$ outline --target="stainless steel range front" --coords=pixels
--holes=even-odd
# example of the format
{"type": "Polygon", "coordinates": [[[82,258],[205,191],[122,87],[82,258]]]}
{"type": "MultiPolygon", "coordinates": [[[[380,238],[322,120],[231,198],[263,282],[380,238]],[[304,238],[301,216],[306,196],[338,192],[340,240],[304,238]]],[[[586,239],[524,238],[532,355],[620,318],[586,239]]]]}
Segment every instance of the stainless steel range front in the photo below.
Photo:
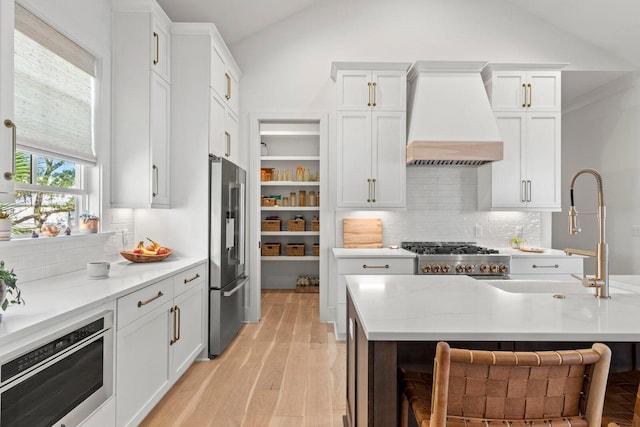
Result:
{"type": "Polygon", "coordinates": [[[510,271],[510,255],[500,254],[497,250],[477,246],[474,242],[402,242],[402,248],[418,254],[416,274],[427,274],[466,275],[480,277],[507,278],[510,271]]]}

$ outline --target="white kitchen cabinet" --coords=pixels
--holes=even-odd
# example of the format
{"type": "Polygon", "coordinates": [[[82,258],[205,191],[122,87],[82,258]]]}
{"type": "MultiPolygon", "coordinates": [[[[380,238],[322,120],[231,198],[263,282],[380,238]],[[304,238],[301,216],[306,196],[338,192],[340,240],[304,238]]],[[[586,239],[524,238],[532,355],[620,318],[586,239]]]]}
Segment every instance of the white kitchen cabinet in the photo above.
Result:
{"type": "Polygon", "coordinates": [[[336,325],[336,334],[339,339],[345,339],[346,333],[347,300],[346,293],[346,275],[375,275],[379,274],[390,275],[411,275],[415,274],[415,256],[400,258],[391,257],[387,258],[382,257],[370,258],[365,257],[359,258],[336,258],[338,276],[336,280],[337,286],[336,325]]]}
{"type": "Polygon", "coordinates": [[[206,295],[205,277],[206,273],[205,265],[203,264],[174,276],[174,306],[171,312],[172,318],[175,322],[173,328],[173,336],[170,341],[171,351],[171,374],[172,382],[176,381],[189,367],[204,347],[205,321],[205,309],[207,300],[206,295]]]}
{"type": "Polygon", "coordinates": [[[237,115],[239,114],[239,69],[230,55],[227,48],[218,36],[212,39],[211,65],[210,69],[211,73],[211,87],[224,101],[226,106],[237,115]]]}
{"type": "Polygon", "coordinates": [[[397,70],[340,69],[336,71],[336,80],[338,88],[338,104],[337,109],[343,111],[366,111],[370,110],[381,111],[406,111],[406,69],[403,65],[397,70]]]}
{"type": "Polygon", "coordinates": [[[138,425],[170,387],[169,358],[169,337],[173,335],[170,311],[173,301],[172,291],[173,285],[172,279],[167,279],[118,299],[118,328],[116,336],[116,425],[121,426],[138,425]]]}
{"type": "Polygon", "coordinates": [[[172,86],[174,90],[173,127],[177,128],[172,132],[177,145],[184,137],[199,138],[202,132],[206,132],[209,153],[225,158],[242,167],[246,167],[246,160],[243,156],[248,150],[239,142],[238,113],[238,78],[240,72],[213,24],[201,23],[174,23],[172,27],[172,61],[174,65],[172,86]],[[227,87],[227,74],[232,84],[227,87]],[[202,104],[203,99],[208,105],[202,104]]]}
{"type": "MultiPolygon", "coordinates": [[[[519,70],[513,70],[505,64],[491,64],[482,72],[486,77],[486,84],[490,101],[494,111],[506,111],[559,112],[561,108],[561,72],[557,70],[548,70],[546,66],[542,69],[525,71],[519,70]]],[[[551,68],[557,68],[559,65],[552,65],[551,68]]]]}
{"type": "Polygon", "coordinates": [[[154,0],[127,2],[116,0],[113,7],[112,56],[112,121],[111,202],[113,207],[150,208],[170,208],[170,109],[171,87],[169,79],[170,62],[169,31],[170,21],[154,0]]]}
{"type": "Polygon", "coordinates": [[[344,112],[337,113],[337,206],[347,208],[397,208],[406,206],[406,112],[344,112]]]}
{"type": "Polygon", "coordinates": [[[118,299],[117,306],[116,361],[116,426],[138,425],[155,405],[191,364],[204,347],[204,308],[206,268],[204,263],[151,285],[118,299]]]}
{"type": "Polygon", "coordinates": [[[15,3],[11,1],[0,2],[0,120],[2,124],[0,128],[0,202],[14,202],[13,190],[14,186],[13,178],[15,155],[15,140],[16,130],[14,120],[14,66],[14,17],[15,3]]]}
{"type": "MultiPolygon", "coordinates": [[[[488,91],[492,96],[492,106],[499,130],[504,143],[504,160],[483,165],[478,168],[478,208],[484,210],[494,209],[503,210],[561,211],[561,117],[559,99],[560,71],[545,70],[526,72],[504,71],[483,72],[488,91]],[[510,95],[513,101],[509,105],[507,93],[513,92],[516,82],[526,77],[533,78],[542,92],[551,91],[555,92],[546,96],[540,94],[534,100],[531,107],[526,106],[517,108],[514,103],[516,98],[515,93],[510,95]],[[541,102],[535,106],[538,97],[541,102]]],[[[526,93],[523,89],[521,97],[526,93]]],[[[528,90],[527,82],[524,88],[528,90]]]]}

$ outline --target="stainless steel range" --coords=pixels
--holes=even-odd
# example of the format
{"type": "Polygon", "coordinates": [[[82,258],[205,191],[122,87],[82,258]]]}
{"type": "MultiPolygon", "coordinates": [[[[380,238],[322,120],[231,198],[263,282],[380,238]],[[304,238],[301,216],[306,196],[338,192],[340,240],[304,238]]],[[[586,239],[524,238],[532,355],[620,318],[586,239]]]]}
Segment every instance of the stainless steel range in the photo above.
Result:
{"type": "Polygon", "coordinates": [[[497,250],[477,246],[474,242],[402,242],[401,247],[417,254],[417,274],[430,274],[465,275],[481,277],[507,278],[510,271],[510,255],[500,254],[497,250]]]}

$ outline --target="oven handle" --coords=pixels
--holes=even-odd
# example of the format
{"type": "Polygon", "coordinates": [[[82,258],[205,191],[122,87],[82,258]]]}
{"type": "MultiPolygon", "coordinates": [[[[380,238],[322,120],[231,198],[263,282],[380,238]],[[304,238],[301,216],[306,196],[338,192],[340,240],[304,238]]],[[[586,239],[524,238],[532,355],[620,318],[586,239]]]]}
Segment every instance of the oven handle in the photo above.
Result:
{"type": "Polygon", "coordinates": [[[103,329],[85,340],[80,342],[60,353],[38,365],[36,365],[30,369],[7,381],[0,389],[0,394],[32,377],[72,354],[86,347],[101,338],[104,338],[104,345],[110,352],[113,345],[113,329],[109,328],[110,329],[103,329]]]}

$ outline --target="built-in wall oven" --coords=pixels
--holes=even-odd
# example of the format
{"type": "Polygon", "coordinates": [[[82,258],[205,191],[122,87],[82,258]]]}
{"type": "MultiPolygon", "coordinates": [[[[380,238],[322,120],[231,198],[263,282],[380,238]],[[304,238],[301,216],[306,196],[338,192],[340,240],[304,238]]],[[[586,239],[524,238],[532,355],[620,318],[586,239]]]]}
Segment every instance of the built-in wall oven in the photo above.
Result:
{"type": "Polygon", "coordinates": [[[66,327],[56,333],[43,337],[27,348],[20,349],[3,359],[0,365],[0,426],[71,426],[78,425],[109,399],[113,396],[113,311],[106,311],[93,315],[66,327]]]}

